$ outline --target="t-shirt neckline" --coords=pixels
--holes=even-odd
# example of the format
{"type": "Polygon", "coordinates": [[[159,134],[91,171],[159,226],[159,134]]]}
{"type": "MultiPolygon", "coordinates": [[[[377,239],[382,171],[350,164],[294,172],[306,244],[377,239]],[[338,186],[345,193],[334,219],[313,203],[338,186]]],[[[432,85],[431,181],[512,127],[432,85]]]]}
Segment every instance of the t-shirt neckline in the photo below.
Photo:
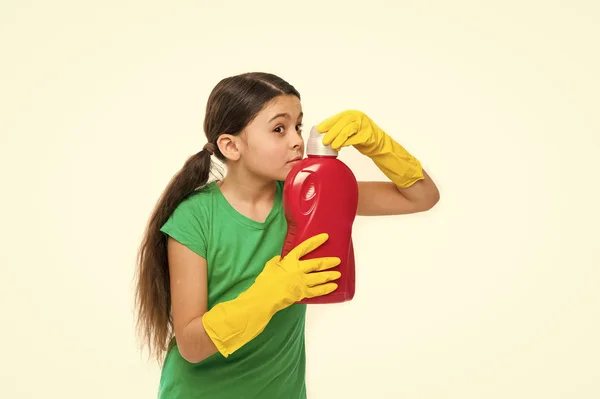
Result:
{"type": "Polygon", "coordinates": [[[276,193],[273,205],[266,219],[262,222],[257,221],[246,216],[237,211],[229,202],[223,194],[216,180],[208,183],[208,184],[211,189],[215,191],[218,199],[225,209],[233,219],[242,224],[257,229],[263,229],[267,227],[272,220],[281,210],[282,192],[282,188],[280,184],[276,184],[276,193]]]}

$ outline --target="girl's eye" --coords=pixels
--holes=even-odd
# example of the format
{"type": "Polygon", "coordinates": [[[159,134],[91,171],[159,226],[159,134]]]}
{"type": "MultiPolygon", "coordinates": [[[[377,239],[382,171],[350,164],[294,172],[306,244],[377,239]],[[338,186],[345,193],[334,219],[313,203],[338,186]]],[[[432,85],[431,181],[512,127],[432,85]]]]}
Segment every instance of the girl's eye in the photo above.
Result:
{"type": "MultiPolygon", "coordinates": [[[[274,130],[274,132],[281,134],[285,133],[285,127],[283,126],[277,126],[274,130]]],[[[297,125],[296,126],[296,131],[299,133],[303,132],[302,131],[303,124],[299,124],[297,125]]]]}

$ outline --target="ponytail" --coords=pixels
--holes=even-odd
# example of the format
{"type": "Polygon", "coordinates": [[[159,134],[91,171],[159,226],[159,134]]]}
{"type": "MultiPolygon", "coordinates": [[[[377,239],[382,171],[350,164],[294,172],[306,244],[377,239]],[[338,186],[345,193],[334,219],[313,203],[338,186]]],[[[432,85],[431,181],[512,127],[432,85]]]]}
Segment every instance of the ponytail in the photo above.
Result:
{"type": "Polygon", "coordinates": [[[215,144],[222,134],[238,136],[264,107],[275,98],[281,95],[292,95],[300,99],[300,95],[294,87],[276,75],[260,72],[250,72],[222,79],[215,87],[208,98],[203,129],[208,143],[203,150],[188,159],[181,170],[175,175],[159,200],[150,218],[138,253],[137,264],[135,302],[137,313],[137,329],[141,333],[144,343],[148,345],[151,353],[160,360],[162,353],[171,346],[173,334],[173,325],[171,315],[171,302],[167,247],[167,236],[160,231],[179,204],[198,189],[206,184],[215,164],[211,163],[211,155],[215,155],[216,159],[226,164],[226,159],[215,144]]]}
{"type": "Polygon", "coordinates": [[[169,341],[173,333],[173,329],[171,313],[170,284],[167,248],[167,238],[160,230],[180,203],[199,188],[207,184],[211,171],[211,156],[215,149],[214,144],[209,143],[198,153],[190,157],[185,163],[182,168],[171,180],[155,206],[148,223],[137,257],[137,265],[135,297],[135,304],[138,316],[136,326],[144,342],[149,348],[150,354],[155,356],[159,361],[163,352],[167,349],[169,341]]]}

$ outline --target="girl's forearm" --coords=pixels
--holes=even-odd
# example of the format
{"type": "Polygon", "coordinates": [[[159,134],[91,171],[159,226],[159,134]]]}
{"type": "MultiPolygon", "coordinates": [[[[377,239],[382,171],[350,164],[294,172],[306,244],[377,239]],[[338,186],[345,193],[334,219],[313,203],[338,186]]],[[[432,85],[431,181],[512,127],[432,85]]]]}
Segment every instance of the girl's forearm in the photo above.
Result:
{"type": "Polygon", "coordinates": [[[180,353],[184,359],[191,363],[198,363],[218,352],[216,347],[206,332],[202,322],[202,317],[197,317],[185,326],[182,330],[181,336],[177,336],[177,342],[180,353]]]}

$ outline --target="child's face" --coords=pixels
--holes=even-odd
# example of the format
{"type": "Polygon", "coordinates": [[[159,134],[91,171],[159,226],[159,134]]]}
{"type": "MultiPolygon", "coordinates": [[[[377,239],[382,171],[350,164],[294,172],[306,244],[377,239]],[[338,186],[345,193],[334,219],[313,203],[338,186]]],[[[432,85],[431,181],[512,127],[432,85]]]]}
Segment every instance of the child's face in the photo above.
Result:
{"type": "Polygon", "coordinates": [[[284,180],[291,169],[304,155],[304,141],[301,135],[302,109],[300,101],[297,97],[290,95],[283,95],[276,98],[258,114],[254,120],[244,130],[245,144],[242,153],[241,160],[248,169],[254,174],[264,178],[276,180],[284,180]]]}

